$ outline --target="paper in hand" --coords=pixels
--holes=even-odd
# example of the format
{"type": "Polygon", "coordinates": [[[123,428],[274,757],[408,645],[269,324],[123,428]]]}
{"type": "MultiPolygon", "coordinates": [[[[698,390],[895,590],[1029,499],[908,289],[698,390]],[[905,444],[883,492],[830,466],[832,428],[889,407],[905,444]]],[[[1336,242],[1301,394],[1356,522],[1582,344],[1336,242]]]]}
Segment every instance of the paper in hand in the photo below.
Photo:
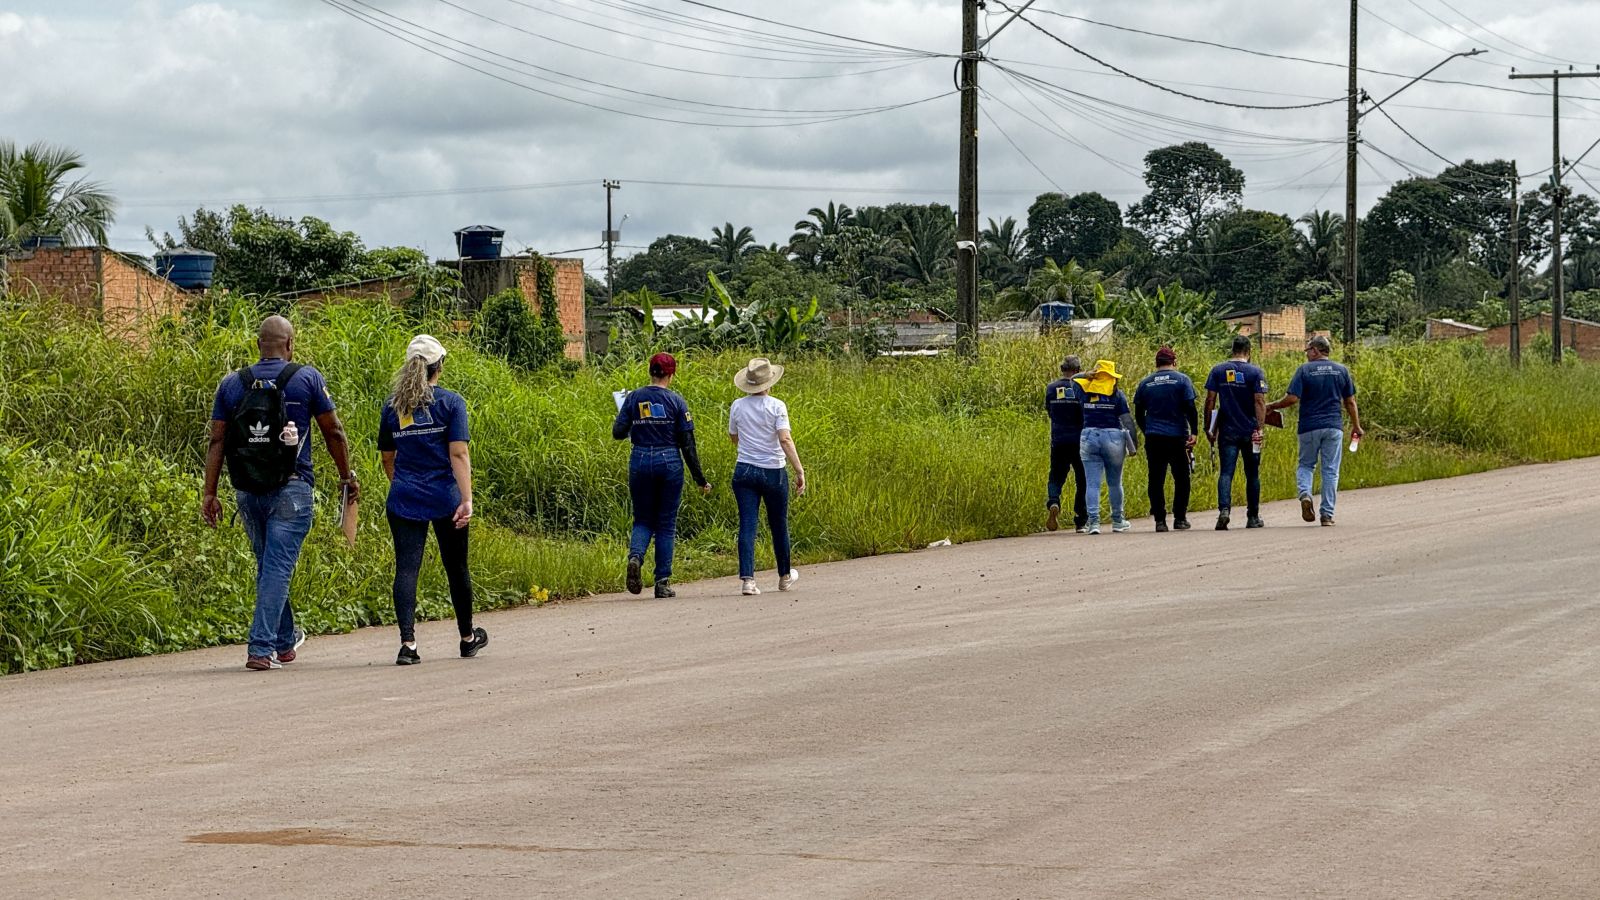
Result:
{"type": "Polygon", "coordinates": [[[358,518],[358,504],[350,498],[349,486],[344,484],[341,488],[341,499],[339,517],[339,525],[346,539],[347,545],[352,548],[355,546],[359,523],[358,518]]]}
{"type": "Polygon", "coordinates": [[[618,411],[622,409],[629,392],[625,390],[614,391],[612,395],[618,411]]]}

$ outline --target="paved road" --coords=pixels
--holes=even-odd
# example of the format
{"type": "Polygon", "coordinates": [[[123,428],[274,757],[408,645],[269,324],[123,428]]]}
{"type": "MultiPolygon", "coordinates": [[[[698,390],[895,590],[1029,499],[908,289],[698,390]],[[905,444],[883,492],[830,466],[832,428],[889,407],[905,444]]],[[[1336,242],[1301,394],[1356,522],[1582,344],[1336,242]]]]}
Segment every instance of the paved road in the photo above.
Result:
{"type": "Polygon", "coordinates": [[[478,661],[454,660],[450,624],[423,630],[424,666],[395,669],[389,630],[314,639],[285,672],[247,673],[237,647],[0,679],[0,894],[9,897],[1006,897],[1600,897],[1600,460],[1345,494],[1337,529],[1302,526],[1290,505],[1270,505],[1266,531],[1153,535],[1047,535],[810,568],[794,594],[737,598],[733,580],[685,586],[676,601],[602,600],[484,616],[495,642],[478,661]]]}

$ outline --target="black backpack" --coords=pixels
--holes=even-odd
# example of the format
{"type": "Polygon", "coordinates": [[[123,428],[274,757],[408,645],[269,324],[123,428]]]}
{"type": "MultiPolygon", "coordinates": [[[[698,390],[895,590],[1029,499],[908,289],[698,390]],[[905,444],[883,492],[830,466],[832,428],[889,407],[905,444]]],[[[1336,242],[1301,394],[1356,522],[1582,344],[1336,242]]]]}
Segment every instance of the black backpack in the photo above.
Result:
{"type": "Polygon", "coordinates": [[[244,388],[243,397],[226,426],[224,449],[230,480],[236,490],[259,495],[273,492],[285,486],[295,473],[302,445],[310,434],[301,435],[295,443],[285,444],[280,437],[290,421],[283,392],[302,365],[288,362],[271,386],[257,380],[248,366],[236,373],[244,388]]]}

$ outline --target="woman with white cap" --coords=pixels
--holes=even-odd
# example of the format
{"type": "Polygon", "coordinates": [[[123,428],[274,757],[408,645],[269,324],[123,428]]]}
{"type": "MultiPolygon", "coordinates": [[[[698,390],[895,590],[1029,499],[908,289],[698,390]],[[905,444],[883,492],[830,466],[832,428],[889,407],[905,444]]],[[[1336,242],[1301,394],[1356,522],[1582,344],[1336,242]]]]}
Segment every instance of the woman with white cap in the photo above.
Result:
{"type": "Polygon", "coordinates": [[[433,336],[419,335],[410,342],[402,368],[395,377],[393,393],[382,409],[378,442],[384,468],[391,483],[385,511],[394,542],[396,566],[393,595],[402,644],[395,664],[412,665],[422,662],[415,642],[414,625],[418,579],[430,524],[434,532],[447,577],[460,636],[460,656],[471,658],[489,642],[486,630],[473,627],[473,598],[468,566],[468,527],[473,514],[468,415],[462,396],[438,386],[446,350],[433,336]]]}
{"type": "Polygon", "coordinates": [[[789,478],[785,462],[795,470],[794,489],[797,496],[805,494],[806,478],[791,432],[786,404],[768,393],[784,374],[784,367],[758,357],[734,377],[735,385],[747,395],[733,402],[729,415],[729,435],[738,450],[732,485],[739,512],[738,552],[743,595],[759,595],[755,579],[754,552],[760,506],[765,501],[779,579],[779,591],[788,591],[800,575],[792,567],[788,522],[789,478]]]}

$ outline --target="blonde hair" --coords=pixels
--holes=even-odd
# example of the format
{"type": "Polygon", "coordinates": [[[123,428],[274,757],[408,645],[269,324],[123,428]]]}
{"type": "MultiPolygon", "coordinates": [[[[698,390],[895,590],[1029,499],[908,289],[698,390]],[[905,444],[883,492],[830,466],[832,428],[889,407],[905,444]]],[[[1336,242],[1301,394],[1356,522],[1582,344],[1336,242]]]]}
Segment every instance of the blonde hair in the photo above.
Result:
{"type": "Polygon", "coordinates": [[[431,380],[438,371],[443,361],[429,365],[419,356],[410,356],[395,376],[391,404],[397,414],[406,414],[431,405],[434,399],[434,392],[431,380]]]}

